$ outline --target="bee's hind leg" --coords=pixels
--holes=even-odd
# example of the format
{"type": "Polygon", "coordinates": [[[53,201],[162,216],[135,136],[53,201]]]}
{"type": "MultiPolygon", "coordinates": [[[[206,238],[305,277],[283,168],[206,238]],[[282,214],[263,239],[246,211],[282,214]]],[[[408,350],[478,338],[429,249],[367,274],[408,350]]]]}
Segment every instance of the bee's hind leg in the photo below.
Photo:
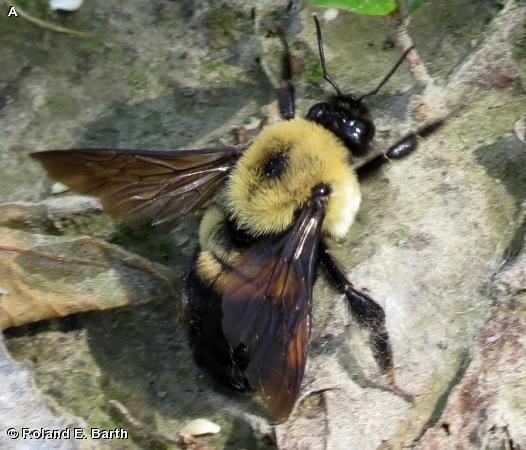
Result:
{"type": "Polygon", "coordinates": [[[354,288],[351,282],[347,280],[345,275],[329,252],[325,243],[321,242],[319,246],[319,257],[323,268],[324,268],[329,280],[340,292],[346,296],[351,314],[361,327],[370,331],[370,343],[374,357],[382,373],[388,377],[391,390],[400,395],[408,401],[412,401],[412,397],[397,386],[394,375],[393,353],[388,332],[385,325],[385,313],[382,307],[366,294],[354,288]]]}
{"type": "Polygon", "coordinates": [[[393,359],[392,350],[388,333],[385,326],[385,313],[382,307],[367,295],[353,287],[352,283],[348,281],[345,275],[329,252],[325,243],[321,242],[319,246],[319,251],[320,261],[327,275],[330,282],[336,287],[339,292],[346,295],[351,314],[358,323],[360,327],[368,329],[371,333],[370,338],[374,357],[383,373],[387,373],[393,370],[393,359]]]}

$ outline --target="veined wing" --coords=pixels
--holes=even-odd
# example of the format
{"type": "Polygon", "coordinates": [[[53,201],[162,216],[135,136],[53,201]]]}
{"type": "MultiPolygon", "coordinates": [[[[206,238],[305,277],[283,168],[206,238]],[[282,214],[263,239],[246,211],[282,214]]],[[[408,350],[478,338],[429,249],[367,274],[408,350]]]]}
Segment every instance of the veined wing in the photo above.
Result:
{"type": "Polygon", "coordinates": [[[105,212],[113,217],[122,219],[131,225],[138,225],[149,222],[157,224],[181,217],[190,212],[197,210],[212,196],[244,150],[236,147],[167,151],[150,151],[103,149],[52,150],[33,153],[30,155],[40,161],[48,173],[50,177],[58,180],[77,192],[94,196],[100,198],[105,212]]]}

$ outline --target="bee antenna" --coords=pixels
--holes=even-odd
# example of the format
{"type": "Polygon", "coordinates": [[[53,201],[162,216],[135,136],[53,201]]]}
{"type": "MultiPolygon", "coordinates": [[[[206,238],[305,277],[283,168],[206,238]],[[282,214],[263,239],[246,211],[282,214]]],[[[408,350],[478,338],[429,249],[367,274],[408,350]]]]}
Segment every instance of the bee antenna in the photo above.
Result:
{"type": "Polygon", "coordinates": [[[323,45],[321,30],[319,22],[316,15],[312,15],[315,23],[317,35],[317,39],[320,61],[323,72],[323,77],[335,90],[337,94],[340,99],[344,97],[341,91],[336,83],[332,79],[328,73],[326,69],[325,59],[323,45]]]}
{"type": "Polygon", "coordinates": [[[397,62],[382,80],[377,87],[368,93],[361,96],[358,100],[360,103],[365,97],[377,94],[378,92],[396,71],[403,62],[408,54],[414,49],[414,44],[407,49],[403,53],[397,62]]]}

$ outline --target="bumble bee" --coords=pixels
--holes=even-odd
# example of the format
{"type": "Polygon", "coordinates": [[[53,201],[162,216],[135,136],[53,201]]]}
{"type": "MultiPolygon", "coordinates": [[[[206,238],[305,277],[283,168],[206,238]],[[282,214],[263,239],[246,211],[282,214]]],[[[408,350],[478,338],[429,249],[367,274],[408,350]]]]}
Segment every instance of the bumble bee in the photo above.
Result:
{"type": "Polygon", "coordinates": [[[351,94],[343,94],[327,72],[319,23],[314,16],[323,77],[336,90],[336,95],[311,107],[304,119],[295,118],[294,89],[292,82],[291,56],[285,38],[278,103],[283,121],[266,127],[249,145],[216,148],[172,151],[148,151],[105,149],[53,150],[33,153],[50,175],[78,192],[99,197],[107,213],[132,225],[166,222],[197,210],[210,202],[199,228],[199,244],[185,280],[184,319],[197,365],[223,383],[236,389],[257,391],[271,414],[278,419],[287,419],[297,398],[305,369],[312,326],[312,289],[318,270],[346,298],[352,315],[361,326],[369,330],[372,350],[381,371],[393,377],[393,357],[383,309],[366,294],[355,289],[329,251],[327,237],[343,238],[349,231],[359,207],[361,198],[359,181],[392,159],[404,157],[417,148],[419,138],[427,137],[444,123],[439,119],[405,136],[387,150],[354,167],[353,157],[366,155],[376,130],[372,117],[363,101],[364,96],[375,94],[394,72],[411,49],[407,50],[375,90],[359,98],[351,94]]]}

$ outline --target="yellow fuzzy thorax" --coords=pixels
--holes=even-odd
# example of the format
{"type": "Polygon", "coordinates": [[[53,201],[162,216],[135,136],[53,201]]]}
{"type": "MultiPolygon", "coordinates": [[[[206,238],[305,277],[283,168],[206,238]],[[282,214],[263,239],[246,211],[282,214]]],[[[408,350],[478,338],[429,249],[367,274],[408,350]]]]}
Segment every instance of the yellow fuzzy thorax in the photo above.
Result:
{"type": "Polygon", "coordinates": [[[358,180],[351,164],[351,154],[336,135],[316,123],[302,119],[297,119],[275,124],[262,131],[241,157],[231,173],[227,183],[225,195],[225,208],[241,227],[248,229],[255,236],[278,233],[288,228],[293,222],[295,213],[300,210],[312,194],[312,189],[319,184],[329,184],[331,189],[322,231],[338,239],[345,236],[351,225],[358,209],[361,197],[358,180]],[[265,174],[265,164],[272,156],[285,152],[287,161],[286,167],[281,176],[270,178],[265,174]]]}

